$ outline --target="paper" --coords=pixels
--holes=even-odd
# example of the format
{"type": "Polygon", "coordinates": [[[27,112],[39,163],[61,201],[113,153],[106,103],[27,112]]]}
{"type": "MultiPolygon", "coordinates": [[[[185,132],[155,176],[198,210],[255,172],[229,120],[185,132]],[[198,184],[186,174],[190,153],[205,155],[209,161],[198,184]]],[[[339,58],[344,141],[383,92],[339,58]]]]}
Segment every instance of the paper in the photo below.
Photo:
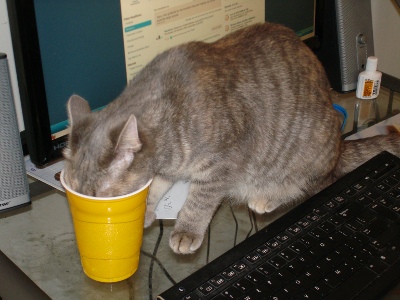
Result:
{"type": "MultiPolygon", "coordinates": [[[[157,219],[176,219],[178,213],[186,199],[188,194],[190,183],[188,182],[180,181],[175,184],[172,187],[164,196],[160,201],[156,209],[156,213],[157,219]]],[[[60,182],[57,178],[57,174],[61,172],[63,168],[64,164],[64,159],[54,164],[47,166],[44,168],[37,168],[31,161],[29,156],[25,156],[25,165],[27,174],[38,180],[43,182],[65,193],[65,191],[60,182]]]]}
{"type": "Polygon", "coordinates": [[[212,42],[229,33],[256,23],[265,22],[265,0],[238,0],[234,1],[218,0],[165,0],[161,1],[137,0],[120,0],[121,9],[125,55],[127,78],[128,82],[153,58],[158,54],[169,48],[188,41],[199,41],[212,42]]]}
{"type": "Polygon", "coordinates": [[[60,181],[56,179],[58,173],[62,171],[64,164],[64,160],[60,160],[60,161],[50,165],[43,168],[37,168],[31,161],[29,156],[25,156],[25,165],[27,174],[63,192],[64,192],[64,188],[62,186],[60,181]]]}
{"type": "Polygon", "coordinates": [[[190,182],[186,181],[180,181],[175,183],[171,188],[164,196],[160,201],[158,205],[155,210],[157,220],[158,219],[176,219],[179,212],[183,205],[186,200],[189,190],[190,182]]]}

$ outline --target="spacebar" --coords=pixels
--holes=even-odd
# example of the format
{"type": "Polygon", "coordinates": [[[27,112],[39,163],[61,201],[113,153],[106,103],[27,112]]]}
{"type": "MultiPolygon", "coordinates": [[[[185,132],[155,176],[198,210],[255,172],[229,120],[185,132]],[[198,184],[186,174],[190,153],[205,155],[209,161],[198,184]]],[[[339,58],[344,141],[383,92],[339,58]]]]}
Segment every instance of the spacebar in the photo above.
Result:
{"type": "Polygon", "coordinates": [[[350,299],[355,296],[372,281],[376,278],[376,274],[370,270],[366,268],[361,268],[343,283],[336,288],[332,293],[328,295],[325,299],[333,300],[342,299],[350,299]],[[361,289],[353,288],[361,285],[365,285],[361,289]]]}

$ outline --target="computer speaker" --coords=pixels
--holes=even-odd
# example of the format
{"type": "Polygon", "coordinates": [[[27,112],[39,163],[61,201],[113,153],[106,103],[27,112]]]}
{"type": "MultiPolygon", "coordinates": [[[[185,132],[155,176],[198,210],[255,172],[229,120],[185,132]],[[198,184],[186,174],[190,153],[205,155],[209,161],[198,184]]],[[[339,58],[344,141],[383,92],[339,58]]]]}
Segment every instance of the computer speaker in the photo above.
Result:
{"type": "Polygon", "coordinates": [[[0,212],[30,204],[29,189],[19,131],[10,80],[7,57],[5,53],[0,53],[0,212]]]}
{"type": "Polygon", "coordinates": [[[317,31],[321,44],[316,53],[324,67],[333,89],[339,92],[350,92],[356,90],[357,84],[358,74],[365,70],[367,56],[374,56],[374,47],[372,21],[371,4],[371,0],[320,0],[318,11],[320,16],[319,22],[317,25],[317,31]]]}

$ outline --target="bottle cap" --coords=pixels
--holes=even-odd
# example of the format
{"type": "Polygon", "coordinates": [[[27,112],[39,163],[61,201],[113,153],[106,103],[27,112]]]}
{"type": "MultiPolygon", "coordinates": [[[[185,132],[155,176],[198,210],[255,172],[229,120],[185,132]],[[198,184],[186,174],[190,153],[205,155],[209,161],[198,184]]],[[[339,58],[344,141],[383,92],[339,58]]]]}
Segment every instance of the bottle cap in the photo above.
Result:
{"type": "Polygon", "coordinates": [[[367,58],[366,71],[376,71],[377,69],[378,58],[374,56],[371,56],[367,58]]]}

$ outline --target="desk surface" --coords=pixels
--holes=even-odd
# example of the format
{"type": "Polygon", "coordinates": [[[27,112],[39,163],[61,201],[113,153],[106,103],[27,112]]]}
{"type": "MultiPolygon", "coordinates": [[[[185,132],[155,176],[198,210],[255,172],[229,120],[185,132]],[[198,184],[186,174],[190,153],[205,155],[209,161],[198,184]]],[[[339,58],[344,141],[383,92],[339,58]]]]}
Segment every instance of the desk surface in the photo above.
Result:
{"type": "MultiPolygon", "coordinates": [[[[83,273],[76,245],[72,221],[69,212],[68,204],[64,194],[39,182],[32,180],[31,186],[32,202],[31,206],[8,212],[0,212],[0,249],[53,299],[150,299],[170,287],[172,284],[160,266],[146,255],[153,253],[160,235],[160,225],[157,220],[150,228],[145,229],[144,234],[141,258],[139,268],[131,278],[118,283],[109,284],[96,282],[90,279],[83,273]]],[[[229,249],[236,243],[242,241],[249,234],[254,233],[253,216],[245,207],[235,207],[231,210],[229,203],[224,203],[218,211],[212,221],[208,237],[206,236],[202,246],[194,255],[175,255],[168,246],[168,240],[174,221],[163,221],[163,231],[156,257],[174,280],[179,281],[229,249]],[[237,234],[235,224],[235,217],[238,223],[237,234]]],[[[272,214],[256,216],[256,223],[258,228],[262,228],[281,215],[283,211],[272,214]]],[[[353,99],[347,95],[345,99],[339,98],[351,109],[353,99]]],[[[386,299],[396,299],[400,294],[399,289],[395,289],[386,299]]],[[[352,124],[350,111],[348,123],[352,124]]]]}

